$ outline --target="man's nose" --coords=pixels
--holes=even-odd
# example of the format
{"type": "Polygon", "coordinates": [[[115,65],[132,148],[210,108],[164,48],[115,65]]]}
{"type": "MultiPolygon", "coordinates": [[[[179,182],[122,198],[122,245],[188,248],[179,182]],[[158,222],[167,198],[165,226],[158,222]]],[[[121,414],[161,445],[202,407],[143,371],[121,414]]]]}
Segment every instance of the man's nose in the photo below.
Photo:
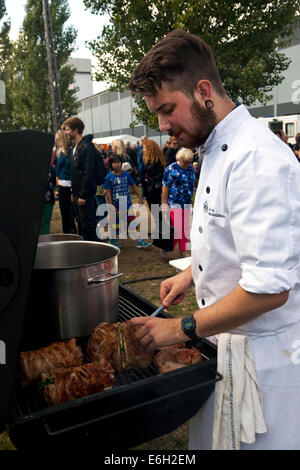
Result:
{"type": "Polygon", "coordinates": [[[159,126],[161,132],[166,132],[171,129],[171,125],[168,118],[164,116],[158,116],[158,120],[159,126]]]}

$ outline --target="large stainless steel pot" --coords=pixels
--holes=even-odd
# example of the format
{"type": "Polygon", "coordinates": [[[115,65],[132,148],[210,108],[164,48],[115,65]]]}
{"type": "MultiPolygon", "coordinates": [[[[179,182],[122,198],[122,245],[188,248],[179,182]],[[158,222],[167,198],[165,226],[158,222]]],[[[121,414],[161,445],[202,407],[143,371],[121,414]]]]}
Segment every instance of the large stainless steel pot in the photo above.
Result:
{"type": "Polygon", "coordinates": [[[49,342],[63,340],[74,337],[83,337],[89,335],[95,326],[102,321],[115,322],[118,315],[118,279],[122,274],[118,273],[118,255],[120,251],[117,247],[108,244],[97,242],[75,241],[67,241],[63,242],[52,242],[38,245],[33,274],[33,279],[27,311],[25,325],[24,344],[29,347],[38,347],[49,342]]]}

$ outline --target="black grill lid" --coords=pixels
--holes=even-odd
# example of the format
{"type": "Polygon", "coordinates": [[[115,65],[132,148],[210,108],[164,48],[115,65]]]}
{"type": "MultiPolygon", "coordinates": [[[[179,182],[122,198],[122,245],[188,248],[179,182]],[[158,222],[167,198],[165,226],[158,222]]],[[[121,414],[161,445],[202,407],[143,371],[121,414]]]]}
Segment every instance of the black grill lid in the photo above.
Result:
{"type": "Polygon", "coordinates": [[[25,308],[29,291],[32,272],[39,231],[49,164],[53,145],[54,136],[43,132],[25,130],[18,132],[0,133],[0,146],[1,150],[0,167],[0,346],[1,353],[0,360],[0,425],[7,420],[10,399],[14,381],[20,339],[22,332],[25,308]]]}

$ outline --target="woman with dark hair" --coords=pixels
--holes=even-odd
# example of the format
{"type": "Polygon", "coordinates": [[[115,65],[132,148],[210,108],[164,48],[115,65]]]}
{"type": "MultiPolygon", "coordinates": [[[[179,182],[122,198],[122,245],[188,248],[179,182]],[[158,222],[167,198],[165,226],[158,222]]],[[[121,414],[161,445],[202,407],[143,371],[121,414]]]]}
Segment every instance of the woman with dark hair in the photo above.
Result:
{"type": "Polygon", "coordinates": [[[168,166],[173,163],[176,162],[176,155],[179,149],[179,141],[173,136],[171,137],[170,138],[168,144],[169,144],[167,149],[164,154],[166,165],[167,166],[168,166]]]}
{"type": "Polygon", "coordinates": [[[296,139],[296,143],[293,149],[294,153],[296,156],[299,162],[300,160],[300,134],[297,134],[296,139]]]}
{"type": "Polygon", "coordinates": [[[144,192],[144,195],[147,201],[150,210],[151,212],[151,204],[161,204],[162,184],[162,180],[164,171],[166,166],[162,150],[155,141],[147,139],[143,143],[143,154],[142,158],[143,162],[142,175],[142,184],[144,192]]]}

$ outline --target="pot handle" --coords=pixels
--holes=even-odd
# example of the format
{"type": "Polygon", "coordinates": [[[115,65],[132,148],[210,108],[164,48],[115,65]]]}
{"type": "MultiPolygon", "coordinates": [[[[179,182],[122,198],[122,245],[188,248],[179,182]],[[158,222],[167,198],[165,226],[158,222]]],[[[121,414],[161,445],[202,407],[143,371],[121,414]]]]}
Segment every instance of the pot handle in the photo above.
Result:
{"type": "Polygon", "coordinates": [[[87,281],[89,285],[93,284],[97,284],[106,282],[120,277],[123,276],[123,273],[111,274],[113,273],[104,272],[104,273],[88,279],[87,281]],[[97,279],[97,277],[102,276],[104,275],[102,274],[106,274],[110,277],[104,277],[106,278],[97,279]]]}

